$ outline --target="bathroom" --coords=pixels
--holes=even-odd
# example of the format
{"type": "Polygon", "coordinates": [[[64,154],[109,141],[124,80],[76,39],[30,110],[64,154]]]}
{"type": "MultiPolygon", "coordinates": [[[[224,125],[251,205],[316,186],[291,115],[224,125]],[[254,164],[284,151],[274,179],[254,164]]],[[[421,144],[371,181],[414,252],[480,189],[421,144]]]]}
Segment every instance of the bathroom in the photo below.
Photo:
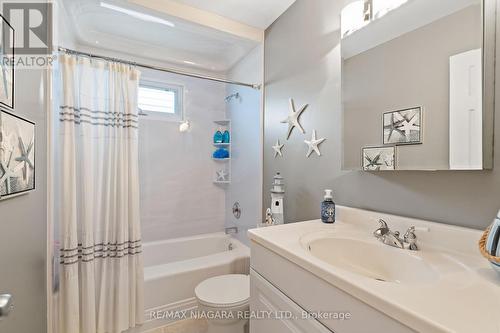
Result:
{"type": "Polygon", "coordinates": [[[394,332],[500,332],[500,256],[499,236],[500,182],[496,106],[498,70],[499,0],[252,0],[105,0],[59,0],[28,3],[2,2],[3,34],[15,42],[2,55],[16,59],[14,67],[3,67],[0,96],[0,333],[137,333],[394,332]],[[33,55],[53,65],[28,64],[33,55]]]}

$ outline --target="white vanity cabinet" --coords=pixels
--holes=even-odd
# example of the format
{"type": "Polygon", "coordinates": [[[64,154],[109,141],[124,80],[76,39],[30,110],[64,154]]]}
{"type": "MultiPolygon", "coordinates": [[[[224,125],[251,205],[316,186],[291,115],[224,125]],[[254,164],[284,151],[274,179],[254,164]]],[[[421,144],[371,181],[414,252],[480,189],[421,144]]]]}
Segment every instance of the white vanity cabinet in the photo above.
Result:
{"type": "Polygon", "coordinates": [[[251,251],[251,300],[250,307],[254,316],[268,312],[278,316],[278,318],[250,318],[250,333],[295,333],[299,332],[310,333],[355,333],[366,332],[369,326],[371,332],[398,333],[406,333],[415,332],[406,326],[351,296],[274,252],[257,243],[252,240],[251,251]],[[302,320],[304,311],[314,314],[325,313],[333,314],[337,313],[350,314],[350,319],[317,318],[318,320],[311,317],[302,320]]]}
{"type": "Polygon", "coordinates": [[[265,332],[280,333],[328,333],[332,332],[316,320],[312,318],[304,318],[303,316],[306,311],[299,306],[255,271],[251,269],[250,273],[251,285],[251,303],[250,305],[252,312],[256,318],[251,320],[250,333],[261,333],[265,332]]]}

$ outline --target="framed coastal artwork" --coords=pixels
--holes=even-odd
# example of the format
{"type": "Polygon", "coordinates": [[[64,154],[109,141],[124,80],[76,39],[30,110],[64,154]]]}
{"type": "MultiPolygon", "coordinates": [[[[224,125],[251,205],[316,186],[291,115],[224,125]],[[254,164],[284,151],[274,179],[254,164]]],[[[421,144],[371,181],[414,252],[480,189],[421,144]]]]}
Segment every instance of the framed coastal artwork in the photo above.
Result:
{"type": "Polygon", "coordinates": [[[0,110],[0,199],[4,199],[10,197],[29,192],[35,189],[35,123],[8,112],[0,110]]]}
{"type": "Polygon", "coordinates": [[[396,170],[396,150],[395,146],[388,147],[384,146],[382,147],[364,147],[362,150],[362,169],[365,171],[389,171],[396,170]]]}
{"type": "Polygon", "coordinates": [[[1,31],[0,34],[1,37],[0,44],[0,105],[12,109],[14,108],[14,75],[15,77],[14,68],[14,30],[10,24],[6,21],[4,17],[0,15],[2,23],[0,26],[1,31]]]}
{"type": "Polygon", "coordinates": [[[383,144],[399,145],[422,144],[422,108],[420,107],[413,108],[389,112],[383,114],[383,144]]]}

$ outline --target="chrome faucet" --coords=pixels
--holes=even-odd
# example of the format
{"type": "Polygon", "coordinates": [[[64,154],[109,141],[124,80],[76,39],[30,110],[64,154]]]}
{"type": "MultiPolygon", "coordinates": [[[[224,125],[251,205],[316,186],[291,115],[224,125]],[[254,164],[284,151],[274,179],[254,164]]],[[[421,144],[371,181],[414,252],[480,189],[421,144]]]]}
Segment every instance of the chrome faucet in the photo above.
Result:
{"type": "Polygon", "coordinates": [[[415,234],[415,227],[413,226],[408,229],[402,239],[400,236],[400,231],[392,232],[387,224],[383,219],[379,219],[380,227],[373,232],[374,236],[383,243],[390,246],[398,248],[405,249],[405,244],[408,244],[407,249],[414,251],[418,251],[418,247],[416,243],[417,242],[417,238],[415,234]]]}

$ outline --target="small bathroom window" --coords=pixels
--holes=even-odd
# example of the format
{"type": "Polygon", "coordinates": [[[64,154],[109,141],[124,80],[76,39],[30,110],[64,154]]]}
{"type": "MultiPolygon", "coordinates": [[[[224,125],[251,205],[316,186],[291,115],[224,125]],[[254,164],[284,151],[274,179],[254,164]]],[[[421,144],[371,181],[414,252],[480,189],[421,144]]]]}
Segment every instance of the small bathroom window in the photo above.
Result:
{"type": "Polygon", "coordinates": [[[181,86],[156,82],[142,81],[139,86],[138,100],[138,104],[141,114],[147,115],[148,119],[174,121],[181,121],[183,118],[183,87],[181,86]]]}

